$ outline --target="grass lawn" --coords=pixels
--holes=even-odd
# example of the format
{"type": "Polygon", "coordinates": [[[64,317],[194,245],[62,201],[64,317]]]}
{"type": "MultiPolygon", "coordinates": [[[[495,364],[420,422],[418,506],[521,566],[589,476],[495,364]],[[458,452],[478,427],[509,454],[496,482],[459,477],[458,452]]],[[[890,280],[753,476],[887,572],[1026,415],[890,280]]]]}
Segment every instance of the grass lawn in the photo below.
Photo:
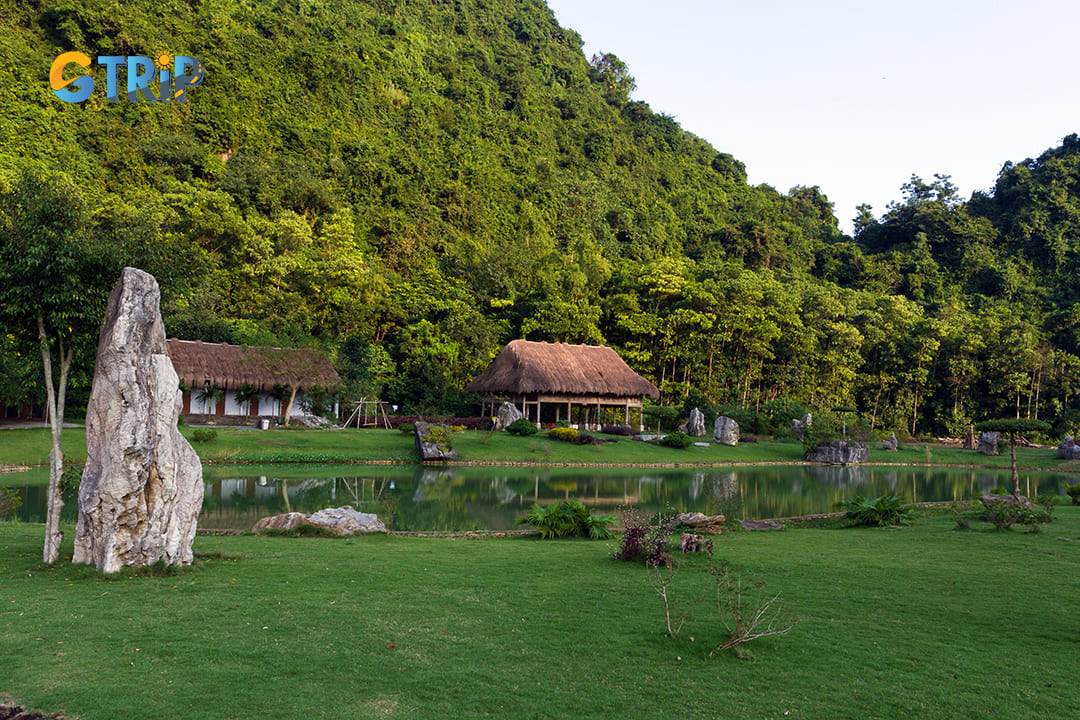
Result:
{"type": "MultiPolygon", "coordinates": [[[[906,718],[1067,718],[1080,716],[1080,698],[1068,677],[1080,660],[1072,614],[1080,585],[1080,508],[1062,507],[1043,533],[997,532],[979,521],[963,532],[945,515],[921,517],[908,528],[736,532],[715,538],[716,558],[689,557],[670,586],[676,601],[704,597],[677,637],[667,637],[662,608],[641,566],[610,561],[611,543],[525,539],[479,540],[379,536],[352,539],[198,536],[196,565],[175,574],[103,576],[81,565],[41,566],[41,526],[0,522],[0,690],[12,702],[85,720],[124,718],[438,718],[906,718]],[[744,645],[752,657],[707,652],[724,637],[708,601],[710,582],[705,565],[724,559],[777,593],[800,620],[789,634],[744,645]]],[[[68,528],[62,556],[70,557],[73,528],[68,528]]]]}
{"type": "MultiPolygon", "coordinates": [[[[674,449],[622,439],[618,442],[595,446],[580,446],[554,441],[541,434],[528,438],[499,433],[471,431],[453,435],[460,461],[481,463],[568,464],[606,465],[744,464],[770,462],[802,462],[802,445],[792,441],[764,441],[731,447],[716,445],[706,448],[674,449]]],[[[221,427],[216,440],[208,443],[192,442],[205,463],[350,462],[418,462],[412,437],[393,430],[319,430],[295,428],[264,431],[221,427]]],[[[996,457],[988,457],[950,445],[909,443],[893,454],[880,450],[880,443],[871,443],[870,462],[893,465],[954,465],[1001,468],[1009,466],[1008,452],[996,457]]],[[[0,430],[0,464],[47,464],[50,441],[48,429],[0,430]]],[[[1080,461],[1059,461],[1053,448],[1017,448],[1018,465],[1027,470],[1080,471],[1080,461]]],[[[86,461],[85,429],[77,427],[65,429],[63,445],[66,456],[77,462],[86,461]]],[[[191,440],[194,429],[185,426],[181,432],[191,440]]]]}

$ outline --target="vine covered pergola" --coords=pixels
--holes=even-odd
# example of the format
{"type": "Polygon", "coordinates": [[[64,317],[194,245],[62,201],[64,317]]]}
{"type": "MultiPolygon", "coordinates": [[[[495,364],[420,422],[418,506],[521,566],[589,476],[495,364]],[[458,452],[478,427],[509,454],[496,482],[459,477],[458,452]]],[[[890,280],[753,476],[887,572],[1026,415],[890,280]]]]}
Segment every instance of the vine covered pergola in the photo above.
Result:
{"type": "Polygon", "coordinates": [[[565,420],[585,428],[597,427],[608,416],[615,423],[629,424],[631,409],[641,409],[644,397],[659,398],[659,390],[655,385],[633,371],[611,347],[514,340],[505,346],[487,369],[467,386],[467,391],[483,393],[484,414],[494,414],[498,402],[510,401],[530,420],[538,424],[565,420]]]}

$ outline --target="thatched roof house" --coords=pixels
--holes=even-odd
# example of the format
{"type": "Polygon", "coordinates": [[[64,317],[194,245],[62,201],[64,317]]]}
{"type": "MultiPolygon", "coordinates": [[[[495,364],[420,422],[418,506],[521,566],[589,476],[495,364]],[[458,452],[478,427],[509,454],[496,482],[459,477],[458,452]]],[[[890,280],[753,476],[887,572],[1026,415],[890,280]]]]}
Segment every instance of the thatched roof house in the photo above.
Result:
{"type": "MultiPolygon", "coordinates": [[[[572,419],[573,406],[582,406],[588,410],[597,408],[593,420],[598,422],[603,408],[622,408],[628,421],[630,408],[641,408],[643,397],[659,398],[659,390],[655,385],[633,371],[613,349],[605,346],[591,346],[514,340],[505,346],[487,369],[467,386],[467,391],[482,393],[493,403],[500,398],[514,402],[527,417],[540,423],[543,403],[549,404],[548,415],[554,413],[556,420],[563,419],[563,408],[567,409],[565,419],[572,419]]],[[[584,414],[579,407],[579,417],[584,414]]]]}
{"type": "MultiPolygon", "coordinates": [[[[329,358],[317,350],[244,346],[172,339],[166,339],[166,347],[180,381],[190,389],[184,397],[184,413],[190,413],[191,392],[212,386],[223,391],[222,399],[213,403],[206,403],[207,413],[258,415],[259,397],[253,401],[235,400],[236,391],[248,384],[261,395],[271,394],[276,386],[290,386],[302,390],[314,387],[331,388],[341,383],[341,378],[333,367],[329,358]]],[[[270,398],[262,398],[264,404],[270,398]]]]}

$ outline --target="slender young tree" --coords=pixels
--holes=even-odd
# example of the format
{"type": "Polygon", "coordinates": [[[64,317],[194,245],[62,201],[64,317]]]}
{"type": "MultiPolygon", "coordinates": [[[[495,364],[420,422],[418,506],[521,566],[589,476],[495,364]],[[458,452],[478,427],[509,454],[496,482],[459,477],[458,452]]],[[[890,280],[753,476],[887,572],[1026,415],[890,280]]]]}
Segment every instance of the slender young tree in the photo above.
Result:
{"type": "Polygon", "coordinates": [[[1015,451],[1016,438],[1018,434],[1028,432],[1047,432],[1052,428],[1048,423],[1037,420],[1021,418],[1003,418],[985,421],[977,424],[976,429],[983,431],[994,431],[1006,434],[1009,438],[1011,461],[1011,469],[1013,484],[1013,497],[1020,498],[1020,486],[1015,451]]]}
{"type": "Polygon", "coordinates": [[[62,438],[66,392],[76,355],[90,357],[110,285],[110,255],[106,247],[92,245],[82,193],[67,177],[59,173],[47,175],[28,170],[18,176],[10,189],[0,195],[0,314],[7,333],[38,345],[43,363],[47,413],[51,431],[50,476],[47,501],[46,530],[43,558],[47,564],[57,561],[63,536],[58,527],[63,503],[59,484],[63,469],[62,438]]]}

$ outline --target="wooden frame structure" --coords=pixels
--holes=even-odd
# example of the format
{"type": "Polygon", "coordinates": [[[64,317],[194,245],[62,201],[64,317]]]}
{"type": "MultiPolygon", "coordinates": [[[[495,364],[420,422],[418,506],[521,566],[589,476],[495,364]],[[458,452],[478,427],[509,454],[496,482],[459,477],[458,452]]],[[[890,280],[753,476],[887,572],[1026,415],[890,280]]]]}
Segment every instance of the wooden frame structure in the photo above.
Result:
{"type": "Polygon", "coordinates": [[[631,410],[642,408],[644,397],[659,398],[659,390],[653,384],[636,373],[609,347],[515,340],[504,347],[488,369],[467,386],[467,391],[483,393],[482,413],[495,414],[497,403],[508,401],[514,404],[526,418],[538,424],[563,420],[584,428],[596,428],[603,424],[606,417],[618,425],[620,410],[622,424],[629,425],[631,410]]]}

